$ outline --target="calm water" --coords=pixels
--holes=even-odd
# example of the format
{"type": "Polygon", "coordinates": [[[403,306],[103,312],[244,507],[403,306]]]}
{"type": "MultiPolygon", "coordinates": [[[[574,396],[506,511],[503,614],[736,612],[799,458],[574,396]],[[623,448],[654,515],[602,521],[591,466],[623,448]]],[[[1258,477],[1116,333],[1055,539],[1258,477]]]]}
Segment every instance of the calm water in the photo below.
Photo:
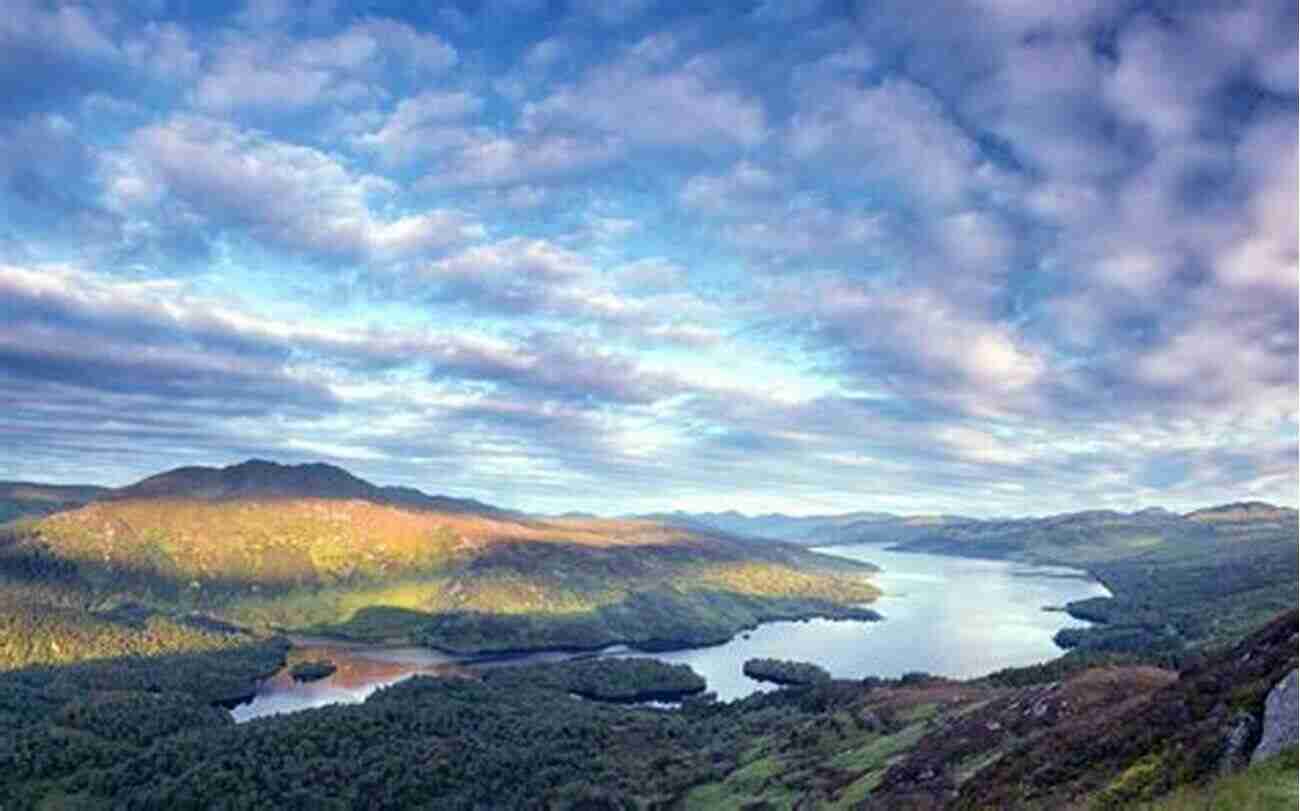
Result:
{"type": "MultiPolygon", "coordinates": [[[[301,637],[294,639],[294,657],[311,660],[324,659],[334,663],[338,669],[330,676],[313,682],[296,682],[286,669],[261,683],[254,699],[230,709],[235,722],[244,722],[261,716],[292,712],[330,704],[359,702],[378,689],[417,675],[473,677],[485,669],[516,664],[566,660],[581,656],[595,655],[550,652],[490,659],[458,657],[419,647],[388,647],[336,642],[322,639],[301,637]]],[[[628,652],[627,647],[619,645],[601,651],[599,655],[620,655],[628,652]]]]}
{"type": "MultiPolygon", "coordinates": [[[[879,544],[821,548],[816,551],[874,563],[884,569],[873,580],[886,594],[871,606],[886,616],[882,622],[812,620],[768,623],[718,646],[655,654],[662,661],[689,664],[724,701],[773,688],[741,674],[743,661],[757,656],[813,661],[839,678],[859,678],[869,675],[892,677],[918,670],[958,678],[975,677],[1003,667],[1027,665],[1052,659],[1062,653],[1051,640],[1058,629],[1086,625],[1062,613],[1042,609],[1089,597],[1110,595],[1102,585],[1082,578],[1079,571],[1057,567],[1029,567],[1015,563],[891,552],[879,544]]],[[[329,658],[340,667],[334,675],[314,683],[296,683],[284,672],[262,684],[256,699],[231,711],[237,721],[333,703],[361,701],[374,690],[417,674],[470,675],[485,667],[573,658],[571,654],[539,654],[492,662],[472,661],[420,648],[379,648],[301,640],[307,658],[329,658]]],[[[603,651],[601,655],[629,655],[622,646],[603,651]]]]}
{"type": "Polygon", "coordinates": [[[859,678],[870,675],[893,677],[917,670],[950,677],[971,678],[1005,667],[1029,665],[1055,658],[1063,653],[1051,639],[1058,629],[1088,625],[1061,612],[1044,611],[1043,606],[1061,606],[1071,601],[1110,594],[1101,584],[1081,578],[1082,572],[1059,567],[1031,567],[1014,563],[887,551],[882,544],[819,548],[815,551],[874,563],[884,570],[872,579],[886,593],[871,606],[886,617],[880,622],[814,620],[768,623],[721,646],[659,655],[666,661],[690,664],[725,701],[773,686],[754,681],[740,673],[744,660],[757,656],[816,662],[837,678],[859,678]]]}

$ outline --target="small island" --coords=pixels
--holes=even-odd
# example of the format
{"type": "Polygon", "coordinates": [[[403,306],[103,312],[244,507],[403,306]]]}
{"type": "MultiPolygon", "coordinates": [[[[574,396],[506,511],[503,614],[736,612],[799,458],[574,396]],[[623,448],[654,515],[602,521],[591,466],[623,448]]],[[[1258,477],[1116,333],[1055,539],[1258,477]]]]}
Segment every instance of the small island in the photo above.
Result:
{"type": "Polygon", "coordinates": [[[336,672],[337,668],[335,664],[327,660],[311,660],[299,662],[291,666],[290,673],[294,680],[300,682],[312,682],[326,678],[336,672]]]}
{"type": "Polygon", "coordinates": [[[634,703],[650,701],[677,701],[704,691],[707,683],[687,665],[673,665],[649,658],[614,658],[595,657],[563,662],[505,667],[487,672],[483,679],[495,686],[541,687],[563,691],[587,699],[619,703],[634,703]]]}
{"type": "Polygon", "coordinates": [[[743,665],[742,672],[747,676],[754,679],[789,686],[807,686],[831,681],[831,675],[824,669],[812,663],[765,658],[754,658],[746,661],[743,665]]]}

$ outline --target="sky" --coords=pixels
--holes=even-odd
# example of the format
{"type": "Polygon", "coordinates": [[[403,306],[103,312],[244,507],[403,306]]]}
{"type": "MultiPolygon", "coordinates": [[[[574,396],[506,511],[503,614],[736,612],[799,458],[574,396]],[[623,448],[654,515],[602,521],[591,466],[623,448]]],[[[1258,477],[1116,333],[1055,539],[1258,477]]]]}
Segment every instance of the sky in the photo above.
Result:
{"type": "Polygon", "coordinates": [[[121,484],[182,464],[228,465],[250,457],[336,463],[366,478],[533,511],[735,510],[804,514],[867,510],[1024,515],[1097,508],[1192,508],[1241,499],[1297,503],[1297,10],[1294,1],[1236,3],[989,0],[798,0],[704,4],[643,0],[489,0],[451,3],[127,2],[52,3],[8,0],[0,17],[0,479],[121,484]]]}

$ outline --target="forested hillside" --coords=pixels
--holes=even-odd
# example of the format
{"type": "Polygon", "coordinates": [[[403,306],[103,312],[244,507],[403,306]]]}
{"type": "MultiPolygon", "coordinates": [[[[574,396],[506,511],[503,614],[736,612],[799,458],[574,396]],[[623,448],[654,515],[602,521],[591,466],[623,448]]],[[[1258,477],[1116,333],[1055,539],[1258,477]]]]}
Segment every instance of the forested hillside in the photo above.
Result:
{"type": "MultiPolygon", "coordinates": [[[[696,683],[679,669],[614,659],[491,673],[486,679],[418,677],[379,692],[360,705],[337,706],[233,725],[195,691],[205,680],[180,681],[174,661],[155,669],[134,660],[0,675],[0,696],[10,734],[0,740],[0,792],[14,809],[45,807],[172,809],[227,808],[701,808],[1121,808],[1168,796],[1198,796],[1216,790],[1216,778],[1241,768],[1257,741],[1266,695],[1296,664],[1296,613],[1289,612],[1234,646],[1179,674],[1145,666],[1083,668],[1056,680],[1004,686],[987,681],[953,682],[915,674],[899,680],[837,681],[761,694],[725,705],[689,698],[679,711],[617,706],[571,696],[575,690],[614,697],[664,684],[688,690],[696,683]]],[[[1259,773],[1234,772],[1246,781],[1296,773],[1294,747],[1259,773]]]]}
{"type": "Polygon", "coordinates": [[[224,469],[186,468],[160,475],[79,508],[0,530],[0,589],[16,607],[10,623],[33,627],[37,641],[7,653],[9,665],[74,660],[74,650],[97,651],[104,634],[139,635],[116,624],[122,606],[135,605],[158,624],[193,613],[263,633],[291,628],[367,640],[406,639],[460,652],[560,647],[592,648],[620,641],[658,647],[718,642],[765,619],[817,616],[873,618],[862,606],[878,594],[868,579],[872,569],[785,545],[753,544],[728,536],[690,531],[645,521],[579,518],[538,520],[469,502],[375,487],[337,468],[252,462],[224,469]]]}
{"type": "Polygon", "coordinates": [[[1231,640],[1297,603],[1299,532],[1296,511],[1254,501],[1203,509],[1183,515],[1155,509],[1128,514],[1105,511],[1082,512],[1037,519],[981,522],[943,528],[898,544],[899,550],[985,557],[1074,566],[1088,570],[1114,592],[1114,599],[1096,598],[1068,605],[1071,614],[1100,624],[1094,628],[1064,630],[1057,639],[1062,645],[1097,651],[1182,654],[1193,648],[1231,640]]]}

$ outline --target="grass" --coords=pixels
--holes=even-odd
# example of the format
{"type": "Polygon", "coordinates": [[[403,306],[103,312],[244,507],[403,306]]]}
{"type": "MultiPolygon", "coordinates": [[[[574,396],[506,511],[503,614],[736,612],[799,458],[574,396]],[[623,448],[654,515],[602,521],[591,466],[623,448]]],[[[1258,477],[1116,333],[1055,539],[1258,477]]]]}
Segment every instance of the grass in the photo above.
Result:
{"type": "Polygon", "coordinates": [[[694,787],[683,800],[683,808],[689,811],[738,811],[761,801],[768,803],[768,807],[775,809],[791,809],[796,798],[794,793],[776,780],[784,771],[776,756],[769,755],[750,763],[728,775],[724,781],[694,787]]]}
{"type": "Polygon", "coordinates": [[[925,733],[925,723],[913,723],[893,734],[881,736],[860,747],[844,752],[828,761],[827,765],[847,770],[868,772],[886,767],[890,758],[896,754],[913,746],[925,733]]]}
{"type": "Polygon", "coordinates": [[[1146,811],[1294,811],[1300,803],[1300,792],[1298,786],[1300,771],[1297,766],[1297,749],[1293,747],[1267,760],[1240,772],[1216,779],[1205,785],[1184,787],[1157,801],[1131,806],[1146,811]]]}

